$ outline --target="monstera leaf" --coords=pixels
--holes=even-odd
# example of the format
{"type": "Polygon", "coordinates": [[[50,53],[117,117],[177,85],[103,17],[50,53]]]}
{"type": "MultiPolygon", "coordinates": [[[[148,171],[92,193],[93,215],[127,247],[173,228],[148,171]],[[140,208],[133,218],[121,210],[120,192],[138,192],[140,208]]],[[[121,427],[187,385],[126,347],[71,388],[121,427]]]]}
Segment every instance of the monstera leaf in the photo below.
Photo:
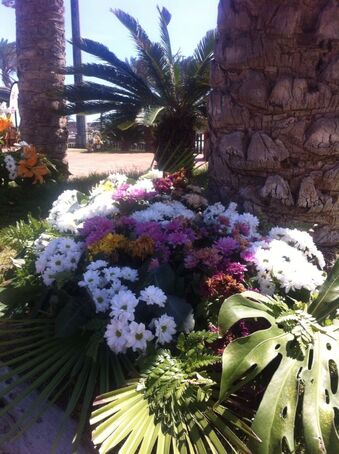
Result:
{"type": "Polygon", "coordinates": [[[267,387],[253,422],[252,429],[262,441],[251,440],[249,446],[253,453],[264,454],[295,452],[296,444],[295,428],[298,422],[302,429],[307,453],[312,454],[321,453],[334,454],[339,452],[339,438],[336,426],[336,420],[339,410],[338,376],[339,358],[339,329],[335,324],[323,327],[301,304],[292,311],[281,299],[266,297],[253,292],[247,292],[229,297],[223,304],[219,316],[219,325],[222,333],[226,332],[233,324],[242,319],[261,318],[267,320],[266,327],[250,335],[236,340],[229,344],[223,353],[223,367],[220,391],[220,401],[227,399],[230,395],[259,375],[266,367],[276,360],[279,364],[267,387]],[[297,421],[301,412],[301,420],[297,421]]]}

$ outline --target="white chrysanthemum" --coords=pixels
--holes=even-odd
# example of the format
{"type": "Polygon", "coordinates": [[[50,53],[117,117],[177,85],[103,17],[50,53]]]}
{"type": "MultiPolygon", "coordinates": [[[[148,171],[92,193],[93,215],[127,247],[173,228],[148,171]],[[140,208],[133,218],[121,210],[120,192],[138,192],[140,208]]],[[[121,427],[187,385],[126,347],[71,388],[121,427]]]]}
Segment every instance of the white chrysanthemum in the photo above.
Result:
{"type": "Polygon", "coordinates": [[[146,192],[146,193],[150,192],[154,192],[154,186],[152,180],[146,179],[142,179],[140,180],[139,180],[134,184],[130,186],[127,190],[127,194],[131,193],[132,194],[137,190],[142,190],[146,192]]]}
{"type": "Polygon", "coordinates": [[[152,340],[154,337],[151,331],[147,330],[144,324],[140,323],[132,322],[129,326],[129,332],[127,336],[127,343],[128,347],[132,348],[133,351],[145,351],[147,347],[147,342],[152,340]]]}
{"type": "Polygon", "coordinates": [[[113,281],[117,279],[121,278],[121,269],[118,267],[108,267],[103,270],[104,274],[104,275],[107,281],[113,281]]]}
{"type": "Polygon", "coordinates": [[[322,253],[317,248],[310,234],[304,231],[296,229],[283,228],[277,227],[273,227],[270,231],[268,235],[270,238],[284,241],[302,251],[306,257],[312,258],[316,258],[320,267],[323,268],[325,265],[325,261],[322,253]]]}
{"type": "Polygon", "coordinates": [[[164,307],[166,302],[167,298],[164,292],[159,288],[155,286],[152,285],[147,287],[143,290],[140,293],[139,299],[146,302],[147,305],[157,305],[160,307],[164,307]]]}
{"type": "Polygon", "coordinates": [[[138,299],[135,297],[134,293],[129,290],[121,290],[115,295],[114,295],[111,301],[111,311],[110,315],[115,318],[117,318],[125,322],[134,320],[134,312],[136,307],[138,303],[138,299]]]}
{"type": "Polygon", "coordinates": [[[39,244],[40,249],[40,253],[38,253],[35,265],[37,273],[41,274],[44,283],[48,286],[54,282],[58,273],[69,271],[75,271],[83,251],[84,247],[83,243],[78,243],[71,239],[60,237],[62,238],[51,239],[44,249],[41,249],[42,243],[39,244]]]}
{"type": "Polygon", "coordinates": [[[87,266],[87,270],[91,270],[94,271],[102,269],[107,267],[108,266],[108,262],[104,260],[97,260],[92,262],[87,266]]]}
{"type": "Polygon", "coordinates": [[[93,196],[88,197],[77,191],[72,191],[68,190],[61,194],[57,200],[53,204],[52,208],[49,213],[48,220],[49,224],[59,231],[76,233],[83,224],[83,222],[95,216],[100,216],[113,215],[119,212],[112,199],[112,194],[109,192],[103,192],[93,196]]]}
{"type": "Polygon", "coordinates": [[[181,202],[175,201],[171,201],[167,202],[157,202],[151,205],[147,209],[138,211],[132,214],[131,217],[138,222],[147,222],[151,221],[166,222],[171,220],[177,217],[183,217],[189,219],[193,219],[195,216],[194,212],[186,208],[181,202]]]}
{"type": "Polygon", "coordinates": [[[122,267],[120,270],[120,277],[125,280],[129,281],[134,282],[138,280],[138,271],[129,267],[122,267]]]}
{"type": "Polygon", "coordinates": [[[102,289],[98,288],[93,288],[93,290],[90,290],[91,297],[96,307],[96,311],[97,313],[101,312],[105,312],[109,309],[110,305],[111,296],[109,290],[105,288],[102,289]]]}
{"type": "Polygon", "coordinates": [[[155,180],[153,179],[163,178],[163,171],[161,171],[157,169],[151,169],[145,174],[139,177],[139,180],[146,179],[155,180]]]}
{"type": "Polygon", "coordinates": [[[9,154],[5,154],[4,159],[5,166],[8,172],[9,179],[14,180],[17,176],[17,165],[15,159],[9,154]]]}
{"type": "Polygon", "coordinates": [[[116,319],[112,319],[106,328],[106,331],[104,336],[106,340],[107,344],[112,351],[117,354],[120,353],[126,353],[127,347],[127,340],[129,333],[129,328],[128,324],[116,319]]]}
{"type": "Polygon", "coordinates": [[[103,282],[99,270],[95,270],[89,269],[83,274],[83,280],[78,282],[79,287],[86,287],[92,289],[99,288],[102,286],[103,282]]]}
{"type": "Polygon", "coordinates": [[[176,333],[176,324],[173,317],[164,314],[159,318],[154,320],[155,334],[157,338],[157,342],[162,345],[172,342],[173,337],[176,333]]]}
{"type": "Polygon", "coordinates": [[[324,281],[325,277],[321,269],[309,261],[302,251],[281,240],[276,239],[266,242],[256,242],[252,244],[250,250],[252,254],[255,267],[257,271],[257,279],[261,292],[269,294],[273,294],[276,289],[276,284],[286,291],[304,289],[308,290],[311,292],[315,291],[324,281]]]}

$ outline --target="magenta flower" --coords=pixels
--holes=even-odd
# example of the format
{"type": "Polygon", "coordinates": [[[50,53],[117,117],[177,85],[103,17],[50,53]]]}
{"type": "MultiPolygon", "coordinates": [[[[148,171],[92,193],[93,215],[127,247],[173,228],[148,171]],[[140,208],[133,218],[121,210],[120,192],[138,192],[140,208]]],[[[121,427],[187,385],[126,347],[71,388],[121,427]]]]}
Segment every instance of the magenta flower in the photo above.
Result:
{"type": "Polygon", "coordinates": [[[172,181],[168,178],[160,178],[153,180],[153,183],[154,187],[158,193],[168,193],[171,191],[172,187],[172,181]]]}
{"type": "Polygon", "coordinates": [[[244,278],[244,274],[247,270],[246,266],[238,262],[230,262],[226,267],[226,273],[232,276],[238,280],[243,280],[244,278]]]}
{"type": "Polygon", "coordinates": [[[85,221],[83,227],[80,231],[80,234],[85,237],[85,241],[87,246],[91,245],[102,239],[105,235],[114,230],[113,222],[105,217],[96,216],[85,221]]]}

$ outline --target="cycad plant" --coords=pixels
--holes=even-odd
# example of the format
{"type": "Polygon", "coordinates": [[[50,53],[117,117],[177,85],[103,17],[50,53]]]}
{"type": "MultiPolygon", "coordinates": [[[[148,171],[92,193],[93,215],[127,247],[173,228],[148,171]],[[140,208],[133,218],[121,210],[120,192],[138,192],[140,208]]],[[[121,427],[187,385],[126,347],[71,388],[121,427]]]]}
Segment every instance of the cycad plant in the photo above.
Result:
{"type": "Polygon", "coordinates": [[[16,71],[17,62],[16,53],[16,47],[15,42],[8,42],[8,40],[0,39],[0,74],[2,82],[5,86],[5,87],[10,88],[13,82],[13,77],[16,71]]]}
{"type": "Polygon", "coordinates": [[[224,302],[219,315],[219,322],[222,332],[226,332],[235,323],[243,319],[264,319],[266,323],[261,330],[232,342],[225,350],[223,356],[223,368],[220,392],[220,400],[226,399],[244,385],[252,381],[268,367],[275,367],[275,371],[265,391],[253,423],[252,428],[261,439],[262,443],[252,440],[249,445],[254,454],[289,453],[296,452],[297,440],[304,440],[306,452],[312,454],[334,454],[339,452],[338,418],[339,410],[338,378],[339,356],[339,324],[337,311],[339,306],[339,262],[337,262],[316,298],[309,303],[267,297],[251,291],[232,296],[224,302]]]}
{"type": "Polygon", "coordinates": [[[69,69],[69,74],[78,73],[103,80],[104,84],[86,82],[79,86],[66,86],[66,96],[69,102],[69,111],[87,114],[104,113],[104,122],[109,121],[113,128],[126,129],[140,125],[153,128],[157,162],[160,169],[172,171],[180,167],[192,167],[194,160],[194,150],[195,130],[206,121],[206,98],[209,92],[209,68],[213,53],[215,32],[210,30],[200,42],[191,57],[185,58],[178,53],[173,53],[168,27],[172,16],[166,8],[158,8],[159,14],[161,38],[160,42],[152,42],[146,32],[134,18],[120,10],[112,11],[122,24],[129,30],[138,51],[138,58],[132,62],[122,61],[106,47],[101,44],[85,38],[74,44],[86,52],[101,59],[103,63],[91,63],[69,69]]]}

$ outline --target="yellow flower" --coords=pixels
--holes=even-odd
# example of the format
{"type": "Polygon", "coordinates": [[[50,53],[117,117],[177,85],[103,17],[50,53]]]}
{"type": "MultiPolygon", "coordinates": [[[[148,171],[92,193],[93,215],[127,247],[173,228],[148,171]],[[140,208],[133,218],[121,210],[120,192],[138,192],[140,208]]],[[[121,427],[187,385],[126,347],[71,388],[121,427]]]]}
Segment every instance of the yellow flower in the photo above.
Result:
{"type": "Polygon", "coordinates": [[[114,188],[114,186],[112,182],[108,180],[109,181],[106,181],[100,185],[100,189],[102,189],[104,191],[109,192],[113,190],[114,188]]]}
{"type": "Polygon", "coordinates": [[[100,253],[108,255],[113,254],[118,249],[124,249],[128,242],[127,238],[124,235],[118,234],[109,233],[103,237],[103,238],[92,245],[88,247],[89,251],[94,255],[100,254],[100,253]]]}
{"type": "Polygon", "coordinates": [[[154,252],[155,246],[154,242],[149,236],[145,235],[141,235],[137,240],[131,241],[128,245],[128,251],[132,257],[140,258],[140,259],[144,260],[147,256],[151,256],[154,252]]]}

